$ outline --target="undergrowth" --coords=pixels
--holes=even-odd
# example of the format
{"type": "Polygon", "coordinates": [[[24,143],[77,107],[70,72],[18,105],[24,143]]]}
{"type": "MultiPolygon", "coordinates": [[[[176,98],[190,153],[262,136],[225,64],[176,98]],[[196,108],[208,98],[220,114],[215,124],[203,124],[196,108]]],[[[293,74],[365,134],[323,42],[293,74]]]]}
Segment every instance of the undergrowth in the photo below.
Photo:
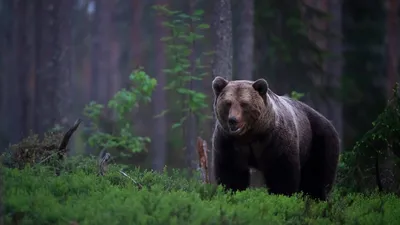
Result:
{"type": "Polygon", "coordinates": [[[225,194],[220,187],[205,185],[195,179],[187,180],[176,170],[170,173],[157,173],[136,169],[125,172],[137,182],[144,186],[140,189],[131,180],[120,173],[121,166],[110,164],[108,172],[104,177],[96,175],[96,159],[80,158],[68,158],[60,176],[54,176],[53,170],[49,166],[39,165],[22,169],[2,168],[4,187],[4,206],[6,218],[5,224],[10,224],[13,218],[21,224],[103,224],[111,225],[118,224],[186,224],[307,224],[397,224],[400,219],[400,200],[393,195],[383,195],[375,194],[367,196],[360,194],[348,194],[342,197],[337,190],[332,195],[331,201],[318,203],[298,195],[291,197],[268,195],[265,189],[251,189],[234,194],[225,194]]]}

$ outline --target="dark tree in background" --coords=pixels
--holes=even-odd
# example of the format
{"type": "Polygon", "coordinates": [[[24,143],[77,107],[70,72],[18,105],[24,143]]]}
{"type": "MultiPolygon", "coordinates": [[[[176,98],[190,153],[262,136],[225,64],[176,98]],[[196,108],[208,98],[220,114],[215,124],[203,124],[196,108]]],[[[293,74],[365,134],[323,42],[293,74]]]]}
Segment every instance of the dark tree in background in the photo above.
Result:
{"type": "Polygon", "coordinates": [[[238,22],[235,34],[233,38],[238,37],[234,40],[235,46],[235,52],[234,57],[235,61],[234,66],[235,71],[233,73],[236,79],[253,80],[254,60],[253,54],[254,44],[254,1],[240,0],[232,2],[236,2],[236,9],[234,12],[238,13],[237,18],[238,18],[238,22]]]}
{"type": "MultiPolygon", "coordinates": [[[[166,63],[164,43],[159,40],[166,35],[165,29],[162,25],[162,23],[165,18],[161,15],[157,15],[155,21],[155,37],[154,39],[156,44],[154,49],[156,49],[154,63],[154,76],[157,81],[157,86],[154,92],[152,104],[153,110],[152,117],[153,115],[154,120],[153,124],[151,148],[152,153],[152,168],[156,170],[160,171],[164,168],[166,157],[167,152],[166,147],[167,140],[166,139],[167,127],[166,120],[165,116],[158,117],[154,118],[157,115],[167,108],[167,104],[166,93],[163,88],[167,85],[166,75],[163,71],[164,68],[166,68],[166,63]]],[[[164,5],[167,1],[165,0],[157,0],[157,4],[164,5]]]]}

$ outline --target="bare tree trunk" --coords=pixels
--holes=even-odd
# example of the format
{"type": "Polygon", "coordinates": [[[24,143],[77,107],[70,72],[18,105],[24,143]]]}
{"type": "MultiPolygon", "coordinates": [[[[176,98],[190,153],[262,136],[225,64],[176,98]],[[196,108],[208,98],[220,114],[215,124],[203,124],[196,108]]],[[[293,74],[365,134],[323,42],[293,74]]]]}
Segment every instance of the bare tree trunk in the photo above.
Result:
{"type": "MultiPolygon", "coordinates": [[[[212,77],[222,76],[230,80],[232,79],[232,62],[233,58],[232,35],[232,24],[231,1],[229,0],[217,0],[215,1],[213,29],[216,33],[215,39],[213,40],[215,43],[215,51],[212,69],[212,77]]],[[[210,178],[212,182],[215,182],[214,170],[213,166],[214,160],[214,149],[212,152],[211,163],[208,164],[212,166],[211,170],[212,172],[210,178]]],[[[213,113],[214,120],[215,122],[215,116],[213,113]]]]}
{"type": "MultiPolygon", "coordinates": [[[[334,57],[327,61],[327,70],[330,74],[328,81],[328,84],[331,90],[333,90],[334,96],[331,96],[327,102],[329,109],[327,117],[333,122],[333,124],[338,132],[340,140],[342,140],[343,134],[343,120],[342,105],[341,101],[338,97],[340,92],[341,85],[342,69],[342,25],[341,27],[342,19],[342,14],[341,9],[342,7],[341,0],[329,0],[329,10],[332,16],[331,22],[328,26],[330,31],[333,35],[333,37],[330,37],[328,41],[328,48],[331,53],[334,57]]],[[[341,148],[342,150],[342,143],[341,148]]]]}
{"type": "MultiPolygon", "coordinates": [[[[157,79],[157,86],[155,89],[152,100],[153,116],[160,114],[167,106],[166,101],[167,103],[166,94],[164,88],[166,85],[166,74],[162,71],[166,66],[166,62],[164,44],[160,39],[165,35],[165,29],[162,24],[164,17],[159,14],[156,19],[155,29],[156,34],[155,47],[155,79],[157,79]]],[[[161,171],[165,165],[166,155],[167,134],[166,125],[166,116],[159,116],[161,117],[154,118],[153,125],[152,135],[151,139],[152,163],[152,167],[154,170],[161,171]]],[[[158,0],[157,3],[162,5],[165,4],[165,0],[158,0]]]]}
{"type": "Polygon", "coordinates": [[[26,102],[26,93],[25,92],[27,83],[25,77],[28,72],[28,64],[26,51],[27,45],[27,21],[26,19],[28,4],[27,0],[18,0],[14,2],[15,22],[13,28],[14,28],[12,37],[13,41],[13,50],[14,48],[13,61],[14,75],[10,74],[8,78],[8,85],[10,88],[8,91],[9,96],[7,106],[9,111],[8,116],[11,119],[7,120],[8,124],[7,132],[10,133],[9,137],[11,142],[19,141],[25,134],[25,126],[27,117],[26,102]]]}
{"type": "MultiPolygon", "coordinates": [[[[9,66],[12,65],[14,59],[12,56],[13,49],[12,47],[13,39],[12,41],[14,23],[17,21],[13,19],[13,0],[7,0],[2,2],[2,6],[0,9],[0,28],[2,31],[0,34],[0,50],[1,48],[0,65],[0,118],[6,118],[11,115],[9,106],[8,102],[11,98],[9,88],[11,88],[10,79],[13,75],[13,68],[9,66]]],[[[8,122],[0,123],[0,153],[7,147],[10,139],[8,129],[8,122]]]]}
{"type": "Polygon", "coordinates": [[[73,98],[74,88],[71,84],[72,68],[72,50],[73,46],[72,33],[72,20],[73,7],[76,1],[72,0],[57,0],[61,3],[59,12],[60,24],[59,32],[60,38],[60,48],[61,52],[60,59],[60,65],[59,72],[58,76],[60,77],[58,90],[60,97],[59,107],[62,118],[60,122],[63,127],[67,127],[71,126],[75,119],[74,114],[72,100],[73,98]]]}
{"type": "Polygon", "coordinates": [[[133,60],[134,65],[137,66],[142,66],[142,54],[141,56],[142,50],[142,31],[141,33],[142,28],[141,23],[142,25],[143,7],[143,1],[132,0],[133,10],[133,14],[131,30],[131,38],[132,42],[131,44],[132,48],[131,52],[133,60]]]}
{"type": "Polygon", "coordinates": [[[27,55],[29,63],[29,70],[27,75],[26,73],[27,88],[26,92],[27,94],[26,98],[27,103],[26,107],[27,111],[27,116],[28,116],[26,125],[27,133],[35,129],[36,108],[35,104],[36,102],[35,97],[36,99],[36,85],[35,81],[36,79],[37,63],[36,65],[37,60],[36,58],[38,49],[35,44],[36,38],[36,27],[37,21],[40,17],[35,16],[36,2],[29,1],[28,14],[27,12],[28,27],[27,31],[29,39],[25,53],[27,55]]]}
{"type": "Polygon", "coordinates": [[[94,21],[92,21],[92,52],[91,56],[92,64],[92,89],[91,96],[92,100],[95,100],[102,104],[106,104],[109,97],[110,88],[109,88],[111,72],[110,57],[110,36],[112,32],[112,12],[114,5],[114,1],[106,0],[94,0],[95,4],[94,21]]]}
{"type": "Polygon", "coordinates": [[[36,42],[41,46],[37,48],[38,55],[39,53],[38,61],[36,85],[36,112],[37,132],[41,134],[49,129],[53,128],[56,123],[60,123],[61,113],[60,102],[62,102],[59,89],[60,82],[64,79],[60,77],[60,65],[61,52],[59,32],[60,32],[60,25],[59,14],[61,1],[45,0],[40,1],[36,1],[37,5],[36,16],[40,16],[37,24],[41,29],[37,30],[36,42]]]}
{"type": "MultiPolygon", "coordinates": [[[[195,114],[191,110],[187,114],[187,118],[184,124],[185,127],[184,132],[185,145],[186,149],[185,148],[186,155],[185,156],[186,161],[186,165],[191,173],[193,169],[195,169],[197,164],[195,162],[196,144],[195,144],[197,133],[197,123],[195,114]]],[[[189,58],[191,66],[190,69],[191,69],[190,76],[196,76],[196,43],[193,43],[192,47],[192,52],[189,58]]],[[[187,88],[191,90],[198,91],[198,86],[200,82],[195,80],[191,80],[187,88]]],[[[195,0],[191,0],[189,3],[189,13],[192,14],[195,10],[195,0]]],[[[195,24],[191,24],[190,28],[192,32],[196,33],[195,24]]]]}
{"type": "Polygon", "coordinates": [[[388,81],[387,85],[388,97],[392,96],[392,89],[394,85],[397,80],[398,59],[398,55],[396,54],[398,50],[397,42],[398,40],[398,13],[399,4],[398,0],[386,0],[387,14],[387,20],[386,18],[387,24],[387,54],[388,54],[387,59],[388,59],[387,76],[388,81]]]}
{"type": "Polygon", "coordinates": [[[254,49],[254,0],[240,0],[239,5],[240,11],[238,29],[238,41],[237,45],[238,49],[237,54],[237,62],[235,63],[237,71],[236,72],[238,79],[242,79],[253,80],[253,65],[254,59],[253,55],[254,49]]]}

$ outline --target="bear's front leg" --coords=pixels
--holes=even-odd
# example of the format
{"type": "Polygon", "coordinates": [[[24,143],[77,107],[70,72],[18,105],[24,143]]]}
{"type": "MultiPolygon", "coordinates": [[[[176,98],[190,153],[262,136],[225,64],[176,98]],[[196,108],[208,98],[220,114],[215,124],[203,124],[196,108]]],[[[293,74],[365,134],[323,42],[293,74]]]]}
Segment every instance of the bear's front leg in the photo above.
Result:
{"type": "Polygon", "coordinates": [[[225,189],[229,189],[233,191],[240,191],[244,190],[249,187],[250,183],[250,172],[248,167],[247,158],[241,155],[240,151],[236,151],[232,140],[222,135],[218,134],[218,130],[214,133],[213,142],[213,146],[214,160],[213,158],[214,173],[217,184],[225,187],[225,189]]]}
{"type": "Polygon", "coordinates": [[[217,154],[214,160],[214,165],[215,177],[218,185],[222,185],[227,189],[234,191],[242,191],[249,187],[250,183],[250,172],[248,168],[241,167],[240,165],[234,163],[234,161],[230,161],[222,157],[217,154]]]}
{"type": "Polygon", "coordinates": [[[270,193],[275,194],[282,194],[288,196],[298,192],[300,183],[301,174],[300,167],[300,163],[297,157],[293,156],[287,156],[286,154],[282,154],[278,159],[266,166],[264,174],[266,183],[270,193]]]}

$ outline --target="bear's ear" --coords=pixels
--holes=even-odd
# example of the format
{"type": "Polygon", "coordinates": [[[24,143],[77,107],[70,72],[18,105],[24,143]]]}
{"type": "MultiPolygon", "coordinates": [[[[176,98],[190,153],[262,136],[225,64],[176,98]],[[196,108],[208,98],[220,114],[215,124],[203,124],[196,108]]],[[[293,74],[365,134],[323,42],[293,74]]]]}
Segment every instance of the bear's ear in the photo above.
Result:
{"type": "Polygon", "coordinates": [[[263,96],[267,93],[269,86],[268,87],[268,82],[264,79],[259,79],[255,81],[252,86],[253,86],[254,89],[262,96],[263,96]]]}
{"type": "Polygon", "coordinates": [[[222,91],[227,85],[228,84],[228,80],[227,80],[220,76],[216,76],[212,82],[212,88],[215,96],[219,96],[219,95],[222,91]]]}

